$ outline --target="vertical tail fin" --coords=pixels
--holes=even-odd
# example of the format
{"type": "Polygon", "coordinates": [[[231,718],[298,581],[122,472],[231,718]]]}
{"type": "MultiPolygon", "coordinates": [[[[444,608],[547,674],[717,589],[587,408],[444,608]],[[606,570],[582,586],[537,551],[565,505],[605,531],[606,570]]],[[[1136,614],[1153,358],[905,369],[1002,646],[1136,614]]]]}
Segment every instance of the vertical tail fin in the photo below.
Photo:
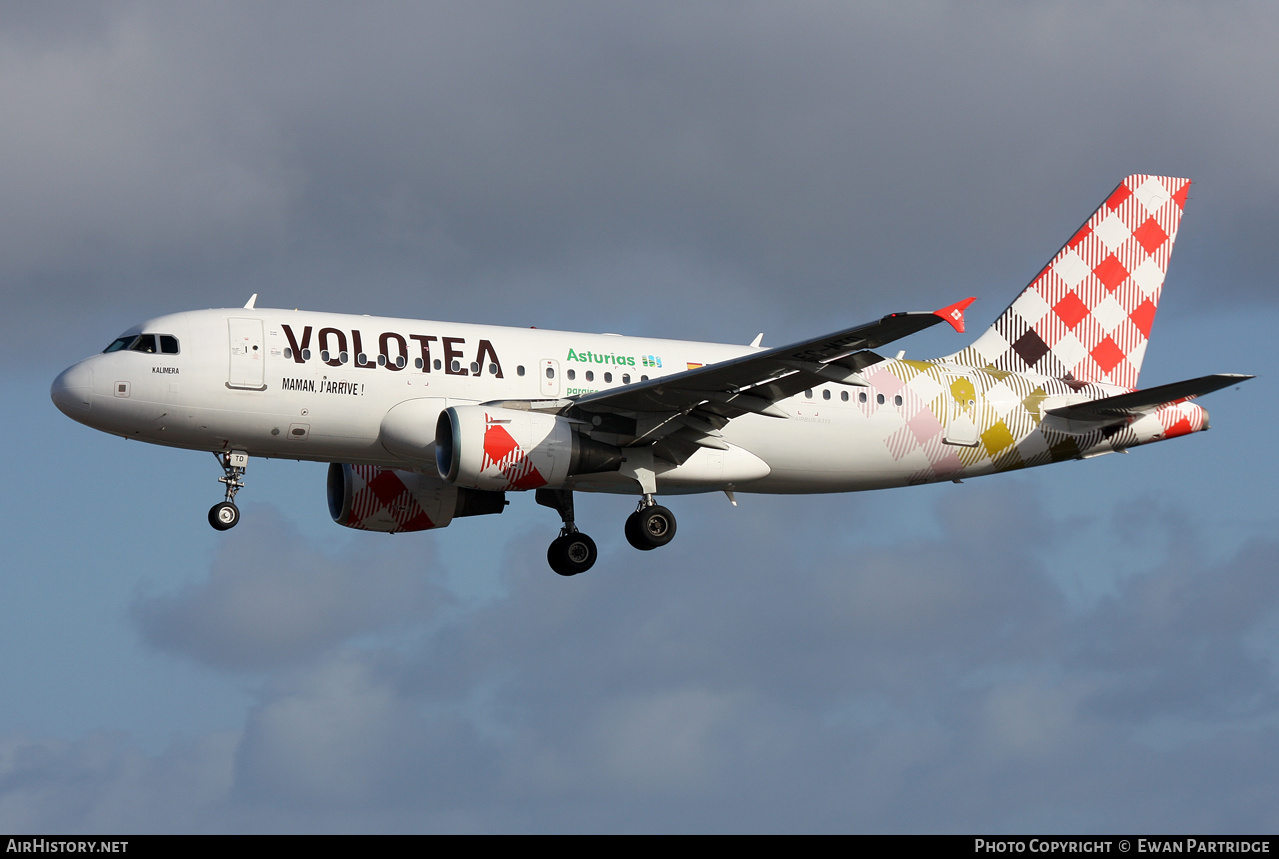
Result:
{"type": "Polygon", "coordinates": [[[955,363],[1135,388],[1190,183],[1188,179],[1133,174],[1125,179],[987,331],[970,346],[947,359],[955,363]]]}

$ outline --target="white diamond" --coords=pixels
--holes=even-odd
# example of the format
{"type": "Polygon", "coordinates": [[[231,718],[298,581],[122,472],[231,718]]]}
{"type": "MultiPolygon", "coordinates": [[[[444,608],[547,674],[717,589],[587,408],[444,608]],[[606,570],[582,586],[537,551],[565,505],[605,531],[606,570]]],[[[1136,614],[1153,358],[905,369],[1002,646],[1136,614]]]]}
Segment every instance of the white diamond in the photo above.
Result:
{"type": "Polygon", "coordinates": [[[1128,316],[1121,305],[1111,296],[1107,296],[1091,310],[1091,315],[1100,325],[1107,334],[1112,334],[1117,326],[1121,324],[1128,316]]]}
{"type": "Polygon", "coordinates": [[[1046,300],[1035,290],[1025,290],[1016,300],[1013,306],[1014,312],[1032,326],[1039,322],[1051,309],[1046,300]]]}
{"type": "Polygon", "coordinates": [[[1073,290],[1077,287],[1080,282],[1091,273],[1091,269],[1074,250],[1066,250],[1053,267],[1056,274],[1073,290]]]}
{"type": "Polygon", "coordinates": [[[1084,358],[1087,354],[1087,350],[1074,334],[1070,332],[1065,332],[1051,349],[1052,354],[1060,361],[1067,371],[1073,370],[1084,358]]]}
{"type": "Polygon", "coordinates": [[[1158,264],[1150,257],[1146,257],[1132,272],[1130,276],[1132,281],[1138,286],[1143,296],[1149,298],[1156,295],[1164,280],[1165,274],[1158,264]]]}
{"type": "Polygon", "coordinates": [[[1130,349],[1127,358],[1129,363],[1134,369],[1139,371],[1144,357],[1148,342],[1146,339],[1142,338],[1130,349]]]}
{"type": "Polygon", "coordinates": [[[1131,237],[1131,232],[1119,216],[1112,212],[1095,228],[1094,233],[1102,242],[1110,252],[1114,252],[1131,237]]]}
{"type": "Polygon", "coordinates": [[[1147,211],[1152,214],[1171,198],[1163,183],[1154,177],[1150,177],[1135,191],[1134,195],[1147,211]]]}

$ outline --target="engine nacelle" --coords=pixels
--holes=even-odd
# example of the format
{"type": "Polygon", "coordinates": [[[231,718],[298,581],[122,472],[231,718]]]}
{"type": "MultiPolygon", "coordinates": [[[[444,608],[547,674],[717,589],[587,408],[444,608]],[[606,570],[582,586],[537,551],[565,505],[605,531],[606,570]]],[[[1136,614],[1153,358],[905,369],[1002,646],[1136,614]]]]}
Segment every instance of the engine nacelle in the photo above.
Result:
{"type": "Polygon", "coordinates": [[[330,513],[335,523],[356,529],[391,533],[445,528],[453,518],[500,513],[506,504],[503,492],[483,492],[457,487],[431,475],[376,466],[332,463],[329,468],[327,490],[330,513]]]}
{"type": "Polygon", "coordinates": [[[618,448],[595,441],[579,432],[574,422],[560,416],[528,411],[475,405],[451,407],[440,413],[436,428],[435,449],[438,472],[442,479],[458,486],[490,491],[531,489],[560,486],[571,475],[619,470],[622,456],[618,448]]]}

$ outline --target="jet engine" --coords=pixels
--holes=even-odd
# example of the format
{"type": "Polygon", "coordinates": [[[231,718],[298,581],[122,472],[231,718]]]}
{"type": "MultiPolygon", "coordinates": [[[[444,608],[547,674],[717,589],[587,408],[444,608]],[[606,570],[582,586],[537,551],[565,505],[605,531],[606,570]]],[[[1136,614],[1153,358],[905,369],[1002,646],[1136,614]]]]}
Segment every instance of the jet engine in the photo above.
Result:
{"type": "Polygon", "coordinates": [[[530,411],[475,405],[446,408],[439,416],[436,427],[435,447],[437,470],[442,479],[458,486],[490,491],[519,490],[561,486],[571,475],[617,471],[623,458],[620,449],[594,440],[581,433],[576,422],[560,416],[530,411]]]}
{"type": "Polygon", "coordinates": [[[503,492],[478,491],[454,486],[433,475],[376,466],[332,463],[329,468],[327,490],[330,513],[335,523],[355,529],[393,533],[446,527],[454,517],[501,513],[506,503],[503,492]]]}

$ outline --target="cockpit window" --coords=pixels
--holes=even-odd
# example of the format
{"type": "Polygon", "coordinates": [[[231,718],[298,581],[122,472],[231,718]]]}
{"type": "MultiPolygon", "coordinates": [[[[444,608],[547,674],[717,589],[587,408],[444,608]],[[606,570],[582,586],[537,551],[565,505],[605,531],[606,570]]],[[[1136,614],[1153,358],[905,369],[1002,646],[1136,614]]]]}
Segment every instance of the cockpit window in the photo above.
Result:
{"type": "Polygon", "coordinates": [[[156,347],[156,338],[154,334],[143,334],[138,336],[137,340],[129,346],[129,350],[147,353],[155,353],[158,351],[156,347]]]}
{"type": "Polygon", "coordinates": [[[153,354],[159,352],[165,354],[176,354],[180,352],[178,339],[171,335],[140,334],[142,335],[130,335],[118,338],[105,349],[103,353],[108,353],[126,350],[153,354]],[[157,350],[157,339],[159,348],[157,350]]]}

